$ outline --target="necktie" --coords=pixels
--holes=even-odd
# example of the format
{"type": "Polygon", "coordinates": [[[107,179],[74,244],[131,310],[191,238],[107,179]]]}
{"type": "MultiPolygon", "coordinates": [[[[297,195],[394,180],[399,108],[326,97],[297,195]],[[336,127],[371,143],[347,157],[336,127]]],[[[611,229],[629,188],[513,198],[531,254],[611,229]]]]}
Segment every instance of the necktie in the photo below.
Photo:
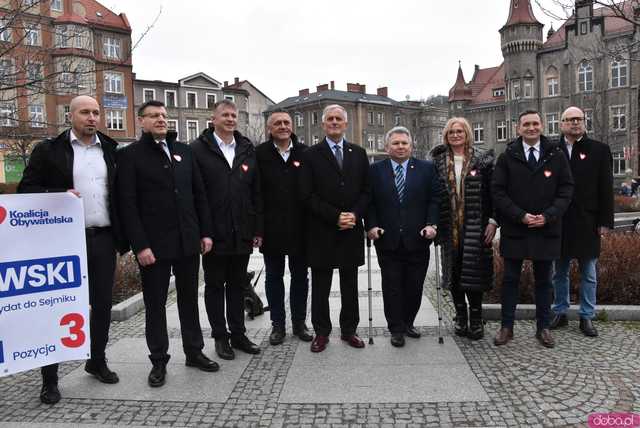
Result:
{"type": "Polygon", "coordinates": [[[536,168],[537,164],[537,161],[534,153],[535,149],[534,147],[530,147],[529,149],[528,160],[528,164],[529,166],[532,170],[536,168]]]}
{"type": "Polygon", "coordinates": [[[343,163],[343,158],[341,148],[338,144],[334,145],[335,151],[335,157],[340,169],[342,169],[343,163]]]}
{"type": "Polygon", "coordinates": [[[399,163],[395,168],[395,182],[397,190],[400,203],[402,203],[404,198],[405,188],[405,180],[403,172],[403,167],[399,163]]]}

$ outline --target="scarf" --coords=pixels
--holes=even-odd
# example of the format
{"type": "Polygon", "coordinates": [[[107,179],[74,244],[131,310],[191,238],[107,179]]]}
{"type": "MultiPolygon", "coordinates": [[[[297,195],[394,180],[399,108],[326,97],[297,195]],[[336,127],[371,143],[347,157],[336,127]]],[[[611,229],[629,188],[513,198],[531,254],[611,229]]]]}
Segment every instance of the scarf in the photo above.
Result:
{"type": "Polygon", "coordinates": [[[464,182],[469,170],[470,162],[473,152],[472,146],[466,146],[461,174],[460,185],[460,193],[458,194],[456,183],[454,156],[450,146],[447,155],[447,179],[450,191],[450,201],[452,217],[452,239],[454,248],[458,248],[460,241],[460,234],[462,230],[464,219],[464,191],[465,187],[464,182]]]}

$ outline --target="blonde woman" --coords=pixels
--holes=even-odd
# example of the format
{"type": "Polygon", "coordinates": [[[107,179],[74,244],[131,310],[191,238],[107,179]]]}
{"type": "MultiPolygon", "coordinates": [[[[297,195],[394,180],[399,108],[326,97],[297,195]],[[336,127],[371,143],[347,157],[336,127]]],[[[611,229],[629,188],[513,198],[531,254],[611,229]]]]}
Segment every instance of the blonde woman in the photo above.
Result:
{"type": "Polygon", "coordinates": [[[477,340],[485,336],[482,318],[482,294],[493,285],[493,254],[491,244],[496,232],[497,224],[494,219],[490,187],[494,159],[493,151],[486,151],[473,147],[471,127],[466,119],[453,117],[447,122],[443,135],[443,144],[435,147],[431,152],[443,189],[440,206],[440,217],[436,241],[441,247],[443,287],[450,290],[456,309],[455,334],[477,340]]]}

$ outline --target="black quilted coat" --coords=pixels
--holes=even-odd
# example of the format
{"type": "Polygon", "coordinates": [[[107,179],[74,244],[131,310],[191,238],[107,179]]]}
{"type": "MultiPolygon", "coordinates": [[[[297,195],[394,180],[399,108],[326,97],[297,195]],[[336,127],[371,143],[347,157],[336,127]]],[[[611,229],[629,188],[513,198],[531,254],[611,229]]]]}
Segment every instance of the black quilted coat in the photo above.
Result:
{"type": "MultiPolygon", "coordinates": [[[[459,244],[462,248],[462,262],[461,277],[459,286],[462,291],[484,291],[490,289],[493,283],[493,254],[492,247],[484,244],[484,234],[489,218],[494,218],[490,188],[494,159],[493,150],[483,151],[474,149],[466,177],[464,181],[464,216],[463,225],[460,235],[459,244]]],[[[452,273],[459,249],[453,247],[452,228],[453,219],[451,205],[451,189],[448,182],[447,173],[448,158],[451,154],[450,150],[444,145],[435,146],[431,153],[437,171],[442,183],[442,192],[440,200],[440,217],[436,243],[441,246],[440,251],[442,263],[442,287],[451,288],[452,273]]]]}

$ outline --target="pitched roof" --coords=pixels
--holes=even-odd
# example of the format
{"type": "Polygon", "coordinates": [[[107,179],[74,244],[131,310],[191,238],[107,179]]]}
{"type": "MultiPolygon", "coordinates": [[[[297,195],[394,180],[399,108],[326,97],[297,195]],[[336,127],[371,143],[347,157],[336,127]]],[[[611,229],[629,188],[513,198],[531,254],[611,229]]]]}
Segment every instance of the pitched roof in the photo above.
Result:
{"type": "MultiPolygon", "coordinates": [[[[601,7],[593,10],[593,17],[604,17],[604,25],[605,35],[610,35],[627,32],[633,30],[633,24],[622,18],[616,17],[611,9],[607,7],[601,7]]],[[[573,15],[567,19],[559,29],[550,37],[546,41],[543,45],[543,49],[564,46],[566,37],[566,27],[575,24],[575,18],[573,15]]],[[[623,13],[627,16],[633,16],[633,11],[631,2],[623,2],[623,13]]]]}
{"type": "Polygon", "coordinates": [[[275,102],[258,88],[249,81],[247,80],[243,80],[236,83],[234,83],[224,87],[225,89],[228,88],[243,89],[242,85],[246,83],[252,87],[270,102],[275,105],[275,102]]]}
{"type": "Polygon", "coordinates": [[[530,1],[531,0],[511,0],[510,10],[508,19],[504,27],[517,24],[537,24],[542,25],[535,17],[530,1]]]}
{"type": "Polygon", "coordinates": [[[124,13],[118,15],[95,0],[77,0],[85,10],[84,16],[79,15],[73,11],[65,10],[65,13],[56,19],[57,22],[71,22],[88,25],[89,24],[105,27],[114,28],[131,32],[131,28],[129,22],[124,13]]]}
{"type": "Polygon", "coordinates": [[[456,81],[454,85],[449,92],[449,100],[450,102],[454,101],[469,100],[472,98],[472,92],[470,88],[466,84],[461,66],[461,63],[459,66],[456,81]]]}
{"type": "Polygon", "coordinates": [[[398,105],[398,102],[388,97],[381,96],[374,94],[365,94],[354,92],[335,90],[326,90],[305,95],[289,97],[277,104],[272,106],[267,110],[272,110],[278,108],[287,108],[297,105],[306,104],[314,102],[318,102],[327,100],[333,102],[355,102],[390,105],[398,105]]]}
{"type": "Polygon", "coordinates": [[[494,89],[505,88],[505,84],[504,63],[499,66],[485,69],[480,69],[476,72],[473,80],[468,84],[472,88],[473,98],[470,104],[475,105],[504,101],[505,97],[504,96],[494,97],[494,89]]]}

